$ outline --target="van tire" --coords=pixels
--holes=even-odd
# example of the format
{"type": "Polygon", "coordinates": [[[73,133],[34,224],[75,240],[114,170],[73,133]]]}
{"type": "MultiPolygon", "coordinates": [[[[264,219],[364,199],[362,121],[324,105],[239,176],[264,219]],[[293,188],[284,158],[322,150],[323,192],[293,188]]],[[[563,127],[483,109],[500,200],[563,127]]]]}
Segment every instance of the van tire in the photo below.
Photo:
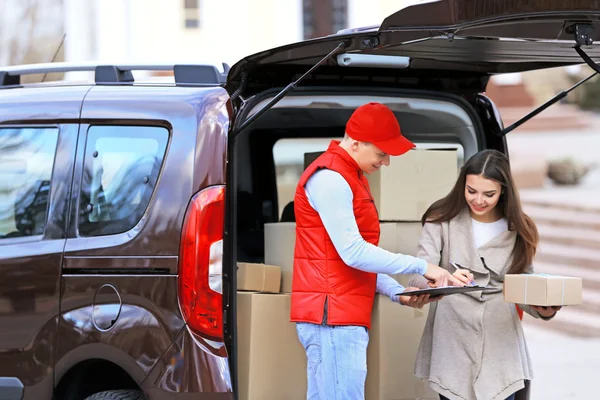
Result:
{"type": "Polygon", "coordinates": [[[116,390],[114,391],[107,391],[96,393],[86,398],[85,400],[146,400],[145,396],[142,392],[135,390],[116,390]]]}

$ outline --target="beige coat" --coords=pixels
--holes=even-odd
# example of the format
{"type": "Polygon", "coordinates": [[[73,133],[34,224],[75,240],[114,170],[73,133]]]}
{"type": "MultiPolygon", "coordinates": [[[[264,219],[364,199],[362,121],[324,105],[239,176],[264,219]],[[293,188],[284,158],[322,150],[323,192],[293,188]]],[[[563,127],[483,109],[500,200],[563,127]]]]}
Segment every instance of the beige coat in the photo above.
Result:
{"type": "MultiPolygon", "coordinates": [[[[492,239],[477,250],[473,242],[471,217],[466,207],[459,215],[450,221],[439,224],[426,223],[423,228],[417,256],[452,272],[456,271],[449,263],[456,262],[473,272],[477,285],[495,287],[498,291],[474,292],[447,296],[436,303],[432,303],[417,356],[415,375],[422,379],[427,379],[432,389],[450,399],[483,400],[503,400],[515,392],[524,388],[525,381],[533,378],[530,360],[521,324],[514,305],[503,302],[502,288],[504,277],[511,264],[516,232],[506,231],[492,239]]],[[[421,275],[413,275],[408,285],[424,288],[428,286],[421,275]]],[[[521,305],[522,310],[536,318],[540,318],[539,313],[527,306],[521,305]]],[[[527,273],[534,272],[530,267],[527,273]]]]}

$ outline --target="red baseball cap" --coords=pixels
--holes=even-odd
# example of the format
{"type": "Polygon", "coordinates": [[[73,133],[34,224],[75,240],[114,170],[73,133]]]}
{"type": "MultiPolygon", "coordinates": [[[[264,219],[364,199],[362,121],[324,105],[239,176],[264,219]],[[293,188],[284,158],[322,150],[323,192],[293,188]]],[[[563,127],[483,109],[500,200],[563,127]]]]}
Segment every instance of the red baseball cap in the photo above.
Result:
{"type": "Polygon", "coordinates": [[[398,121],[393,112],[386,106],[382,104],[374,102],[370,102],[359,107],[355,110],[346,125],[346,132],[352,139],[373,144],[386,153],[393,156],[400,156],[416,146],[416,145],[407,139],[402,135],[398,121]]]}

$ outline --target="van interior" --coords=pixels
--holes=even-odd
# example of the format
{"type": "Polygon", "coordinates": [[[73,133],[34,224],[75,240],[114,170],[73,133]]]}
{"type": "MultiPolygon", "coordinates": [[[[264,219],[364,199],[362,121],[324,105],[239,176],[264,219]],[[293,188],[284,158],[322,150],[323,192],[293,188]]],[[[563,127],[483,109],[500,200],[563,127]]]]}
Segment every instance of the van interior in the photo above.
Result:
{"type": "MultiPolygon", "coordinates": [[[[336,96],[310,95],[298,96],[288,95],[257,120],[250,129],[243,131],[235,139],[230,162],[234,164],[234,185],[236,192],[236,239],[237,261],[263,263],[264,259],[264,224],[269,223],[294,221],[289,205],[293,200],[296,184],[303,170],[305,153],[324,151],[332,139],[340,140],[344,135],[345,124],[356,107],[371,101],[383,103],[394,111],[400,123],[402,133],[420,148],[457,148],[459,168],[466,159],[485,147],[485,138],[474,117],[475,112],[470,105],[458,98],[419,96],[336,96]]],[[[267,101],[255,105],[259,110],[267,101]]]]}
{"type": "MultiPolygon", "coordinates": [[[[381,91],[376,93],[347,95],[302,92],[287,95],[262,115],[247,129],[230,139],[228,183],[235,192],[230,196],[233,231],[231,242],[235,263],[269,263],[265,256],[270,246],[281,246],[265,239],[265,225],[294,223],[293,201],[297,183],[305,167],[304,154],[325,151],[332,139],[340,140],[344,135],[345,124],[357,106],[373,101],[385,104],[395,112],[404,135],[416,144],[418,149],[456,149],[457,170],[463,165],[464,161],[483,148],[490,147],[474,108],[461,98],[443,94],[412,91],[381,91]]],[[[227,319],[238,329],[228,329],[230,340],[227,347],[241,398],[268,398],[276,393],[283,398],[304,398],[306,393],[301,390],[306,378],[306,364],[304,350],[296,337],[295,324],[289,322],[289,293],[255,293],[252,302],[242,296],[252,296],[239,292],[234,296],[224,288],[224,301],[230,301],[234,311],[227,319]],[[262,311],[269,316],[248,315],[261,300],[268,309],[262,311]],[[269,299],[286,299],[282,306],[271,309],[268,303],[269,299]],[[266,392],[262,386],[271,387],[274,393],[266,392]],[[276,353],[278,357],[268,356],[270,352],[276,353]],[[251,320],[261,318],[259,323],[251,320]]],[[[395,378],[399,385],[413,386],[413,391],[405,395],[427,398],[427,390],[421,382],[414,382],[412,371],[421,332],[416,332],[409,340],[405,340],[402,350],[403,366],[387,365],[380,368],[400,368],[403,376],[395,378]]],[[[370,364],[367,382],[367,398],[383,398],[382,388],[389,383],[374,380],[386,379],[375,376],[377,369],[370,364]]],[[[375,338],[376,333],[372,333],[369,351],[390,352],[385,346],[397,348],[398,342],[375,338]]],[[[409,242],[417,244],[418,238],[413,223],[398,224],[400,231],[406,226],[405,235],[412,235],[409,242]]],[[[248,113],[252,114],[263,107],[271,98],[266,98],[258,102],[248,113]]],[[[423,327],[424,317],[414,326],[417,331],[423,327]]],[[[292,267],[279,265],[283,269],[292,267]]],[[[231,274],[231,281],[237,279],[231,274]]]]}

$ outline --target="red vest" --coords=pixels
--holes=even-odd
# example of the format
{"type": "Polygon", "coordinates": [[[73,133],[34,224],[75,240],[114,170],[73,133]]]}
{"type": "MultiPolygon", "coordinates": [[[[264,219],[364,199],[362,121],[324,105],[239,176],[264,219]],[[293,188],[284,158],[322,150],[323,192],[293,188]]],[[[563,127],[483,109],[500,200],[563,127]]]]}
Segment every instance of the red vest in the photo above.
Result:
{"type": "Polygon", "coordinates": [[[297,187],[294,202],[296,222],[296,236],[291,301],[291,321],[333,325],[355,325],[370,328],[371,316],[376,289],[377,274],[362,271],[348,266],[343,262],[332,243],[318,214],[309,203],[304,188],[309,178],[319,169],[326,168],[340,173],[348,183],[353,193],[353,207],[359,231],[365,240],[375,245],[379,242],[380,231],[378,214],[366,178],[353,158],[339,146],[339,141],[332,141],[327,151],[315,160],[305,171],[301,177],[297,187]]]}

